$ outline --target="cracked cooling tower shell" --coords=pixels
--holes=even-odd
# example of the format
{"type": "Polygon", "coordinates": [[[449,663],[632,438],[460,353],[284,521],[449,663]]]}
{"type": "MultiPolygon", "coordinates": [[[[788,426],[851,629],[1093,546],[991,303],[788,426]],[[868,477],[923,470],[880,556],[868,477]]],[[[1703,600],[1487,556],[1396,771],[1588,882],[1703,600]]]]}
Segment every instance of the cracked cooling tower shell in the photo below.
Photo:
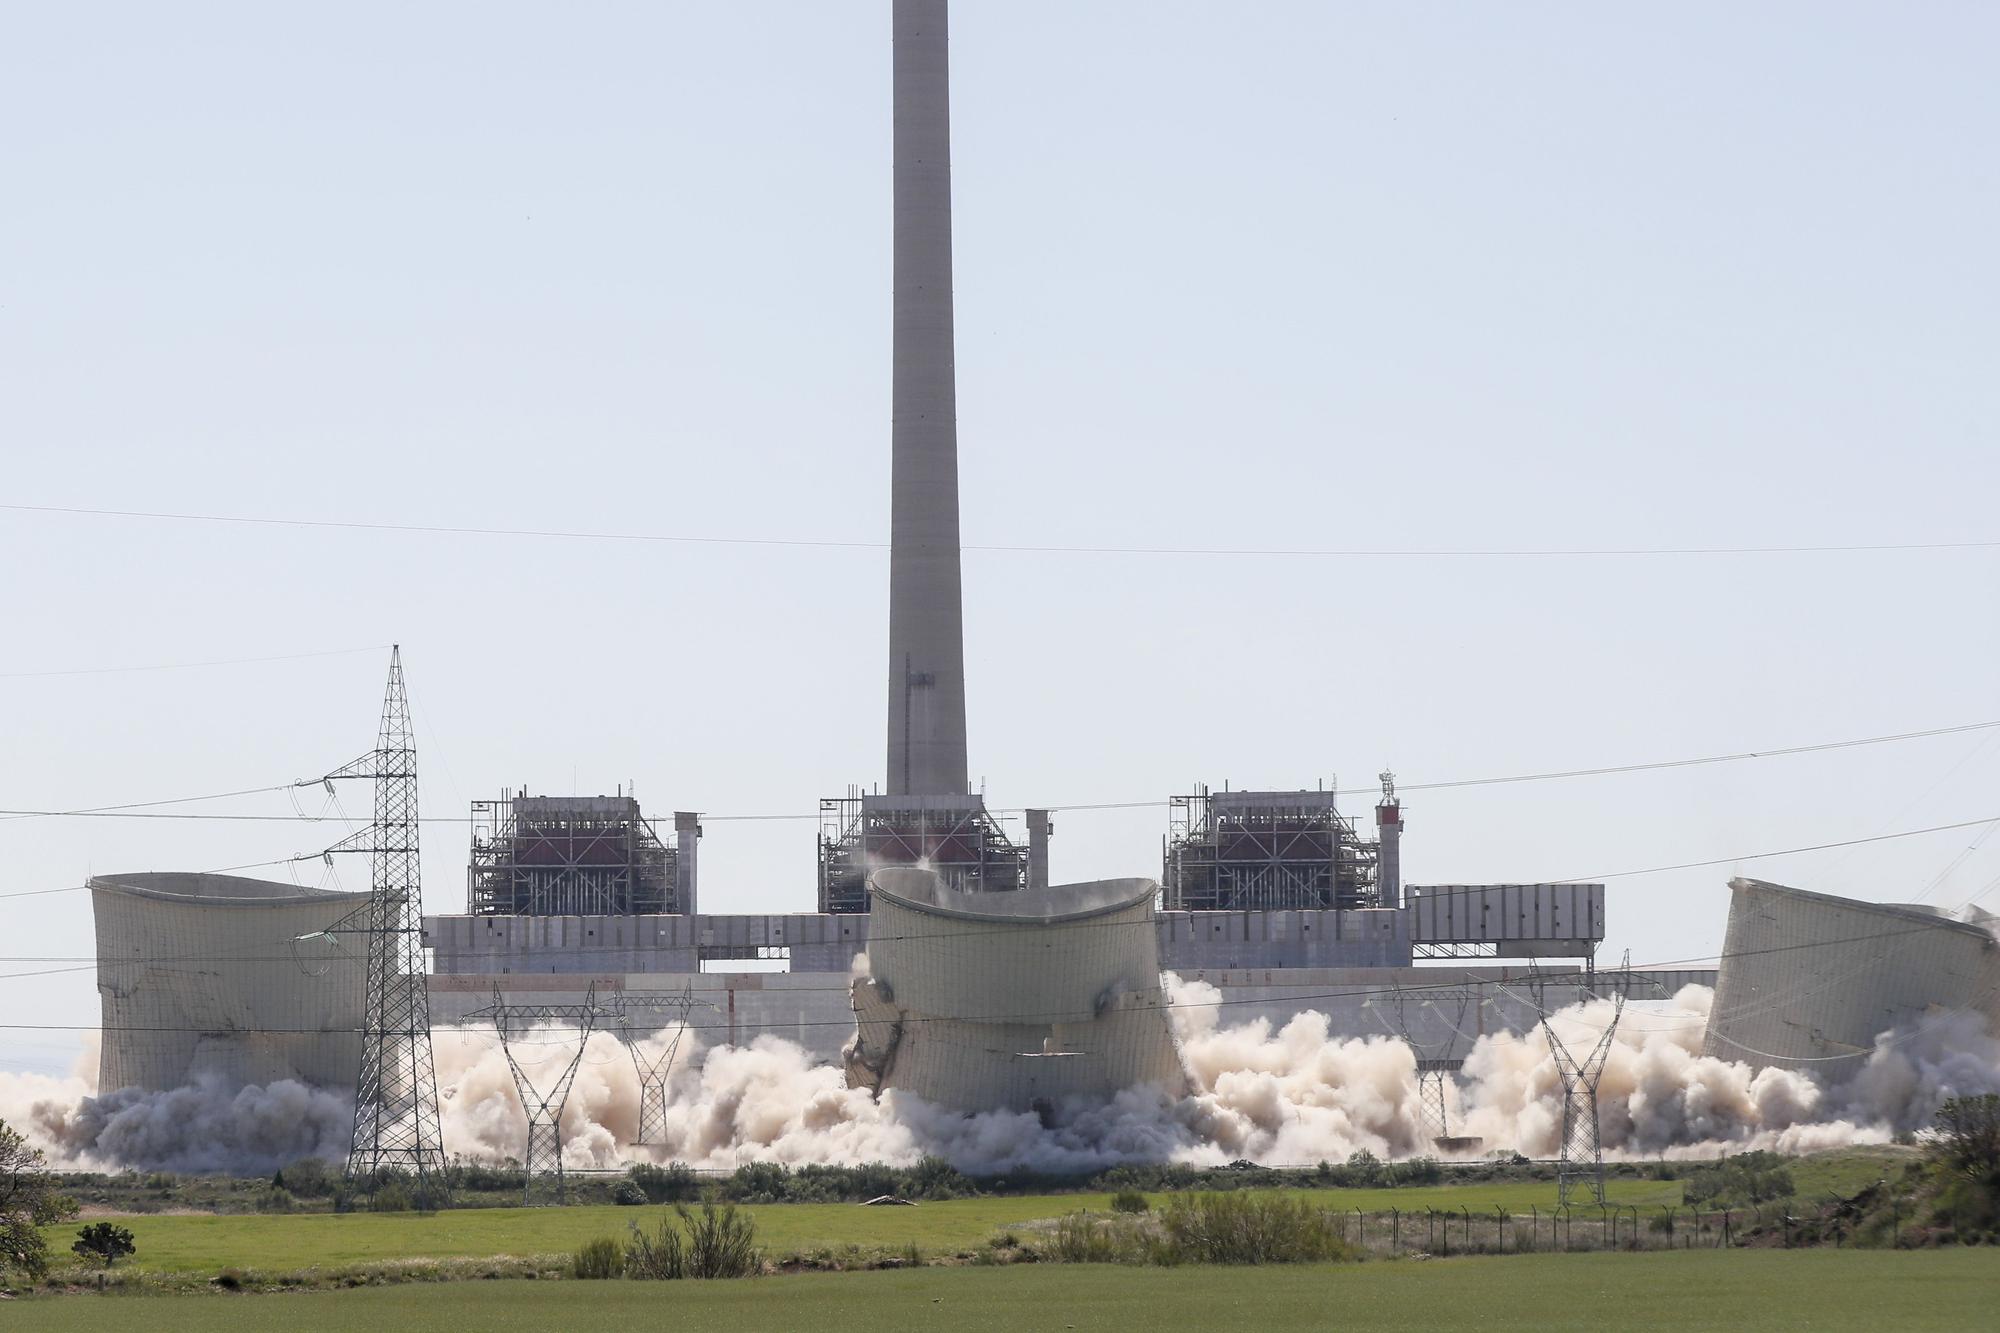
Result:
{"type": "Polygon", "coordinates": [[[368,894],[326,892],[243,877],[205,873],[161,872],[97,876],[89,881],[94,911],[103,1035],[98,1086],[101,1093],[131,1087],[162,1092],[213,1077],[231,1086],[262,1085],[286,1078],[335,1090],[353,1088],[359,1064],[366,965],[365,939],[361,934],[319,935],[367,902],[368,894]]]}
{"type": "Polygon", "coordinates": [[[1704,1044],[1704,1055],[1756,1065],[1798,1069],[1835,1081],[1858,1071],[1879,1035],[1968,1011],[1984,1014],[1990,1031],[2000,1032],[2000,946],[1990,928],[1922,906],[1872,903],[1805,891],[1755,879],[1732,879],[1732,899],[1717,983],[1704,1044]]]}
{"type": "Polygon", "coordinates": [[[1161,984],[1153,907],[1159,886],[1146,878],[1109,880],[1007,892],[970,893],[954,890],[934,871],[888,867],[872,874],[867,975],[852,985],[858,1032],[844,1054],[848,1083],[876,1092],[897,1088],[956,1111],[1033,1110],[1047,1115],[1071,1099],[1103,1102],[1124,1089],[1150,1085],[1177,1096],[1187,1087],[1161,984]]]}

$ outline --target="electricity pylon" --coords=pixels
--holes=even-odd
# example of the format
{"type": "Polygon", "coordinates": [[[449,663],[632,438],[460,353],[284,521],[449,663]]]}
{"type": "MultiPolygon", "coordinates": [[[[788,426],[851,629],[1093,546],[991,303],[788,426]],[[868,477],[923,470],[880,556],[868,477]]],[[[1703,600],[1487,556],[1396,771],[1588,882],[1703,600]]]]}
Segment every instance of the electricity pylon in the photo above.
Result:
{"type": "MultiPolygon", "coordinates": [[[[466,1015],[467,1021],[485,1019],[494,1022],[527,1119],[527,1141],[524,1156],[524,1205],[529,1206],[561,1205],[565,1200],[565,1179],[561,1149],[561,1116],[579,1065],[598,1018],[621,1018],[621,1009],[597,1005],[594,982],[589,985],[582,1004],[509,1004],[496,984],[491,1005],[466,1015]],[[515,1048],[537,1024],[574,1028],[576,1047],[547,1091],[537,1088],[535,1081],[517,1057],[515,1048]]],[[[556,1045],[567,1039],[550,1036],[544,1044],[556,1045]]]]}
{"type": "Polygon", "coordinates": [[[633,1061],[639,1084],[639,1124],[636,1145],[657,1145],[666,1142],[666,1087],[680,1043],[685,1034],[693,1003],[690,984],[682,995],[648,1002],[645,1007],[659,1007],[678,1015],[678,1019],[668,1021],[674,1032],[664,1052],[649,1056],[643,1050],[631,1027],[629,1006],[622,1034],[633,1061]]]}
{"type": "Polygon", "coordinates": [[[1629,978],[1629,950],[1621,964],[1621,982],[1614,996],[1614,1014],[1589,1053],[1579,1061],[1551,1026],[1545,995],[1545,983],[1538,967],[1531,962],[1534,998],[1542,1026],[1556,1064],[1563,1091],[1563,1108],[1558,1168],[1559,1205],[1569,1205],[1576,1190],[1588,1188],[1593,1203],[1605,1204],[1605,1183],[1598,1099],[1599,1082],[1622,1015],[1629,978]]]}
{"type": "Polygon", "coordinates": [[[356,1089],[355,1116],[340,1198],[341,1207],[351,1207],[356,1194],[370,1199],[389,1178],[407,1177],[416,1206],[423,1211],[449,1204],[449,1184],[439,1115],[422,938],[416,752],[399,647],[393,647],[376,748],[321,780],[369,779],[374,782],[374,822],[328,850],[328,854],[365,852],[371,860],[370,897],[359,918],[368,945],[362,1055],[356,1089]]]}

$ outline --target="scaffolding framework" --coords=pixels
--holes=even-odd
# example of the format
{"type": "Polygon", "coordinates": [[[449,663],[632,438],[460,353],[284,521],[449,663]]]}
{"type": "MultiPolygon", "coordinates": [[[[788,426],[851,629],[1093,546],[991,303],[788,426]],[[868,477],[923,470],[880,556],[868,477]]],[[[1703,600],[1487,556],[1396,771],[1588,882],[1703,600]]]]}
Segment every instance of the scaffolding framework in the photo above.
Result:
{"type": "MultiPolygon", "coordinates": [[[[1545,995],[1545,982],[1538,966],[1531,961],[1534,1002],[1559,1075],[1563,1100],[1558,1167],[1558,1204],[1568,1206],[1577,1194],[1588,1190],[1591,1202],[1602,1206],[1606,1201],[1598,1090],[1602,1074],[1622,1016],[1628,985],[1614,990],[1614,1014],[1589,1052],[1579,1060],[1551,1025],[1545,995]]],[[[1620,974],[1629,978],[1629,950],[1621,961],[1620,974]]]]}
{"type": "Polygon", "coordinates": [[[863,795],[852,790],[847,797],[822,799],[818,856],[818,911],[825,913],[861,913],[869,911],[868,872],[887,866],[920,866],[937,871],[956,889],[987,892],[1020,890],[1028,883],[1028,848],[1012,843],[979,796],[925,797],[863,795]]]}
{"type": "Polygon", "coordinates": [[[1378,843],[1363,840],[1351,821],[1339,813],[1334,791],[1211,791],[1204,786],[1192,795],[1172,797],[1162,879],[1167,910],[1194,911],[1298,909],[1351,909],[1377,906],[1378,843]]]}
{"type": "Polygon", "coordinates": [[[472,802],[472,840],[468,874],[468,911],[475,915],[592,915],[681,914],[689,909],[680,899],[677,850],[664,844],[642,815],[638,801],[630,796],[532,796],[507,792],[500,799],[472,802]]]}
{"type": "Polygon", "coordinates": [[[528,1124],[524,1158],[524,1206],[561,1206],[565,1201],[565,1176],[562,1158],[561,1116],[591,1034],[600,1019],[620,1019],[621,1009],[597,1004],[595,982],[588,987],[583,1004],[509,1004],[496,984],[491,1006],[466,1014],[465,1022],[492,1021],[501,1041],[503,1053],[511,1070],[528,1124]],[[546,1091],[537,1087],[535,1078],[519,1059],[516,1047],[539,1026],[572,1030],[574,1037],[564,1038],[546,1034],[539,1042],[552,1048],[573,1039],[575,1045],[546,1091]]]}
{"type": "Polygon", "coordinates": [[[365,779],[374,781],[373,823],[329,849],[327,854],[361,853],[371,860],[370,898],[359,918],[368,948],[362,1058],[357,1080],[354,1122],[338,1205],[346,1209],[358,1196],[369,1199],[390,1178],[405,1177],[420,1211],[447,1205],[449,1187],[437,1099],[422,932],[416,751],[399,648],[393,648],[376,748],[321,780],[365,779]]]}

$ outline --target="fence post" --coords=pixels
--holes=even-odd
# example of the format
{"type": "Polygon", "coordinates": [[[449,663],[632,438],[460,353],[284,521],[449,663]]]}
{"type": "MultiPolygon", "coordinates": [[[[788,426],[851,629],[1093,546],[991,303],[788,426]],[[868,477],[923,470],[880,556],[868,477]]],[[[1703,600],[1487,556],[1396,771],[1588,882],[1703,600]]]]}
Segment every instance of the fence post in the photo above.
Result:
{"type": "Polygon", "coordinates": [[[1505,1255],[1507,1234],[1510,1223],[1509,1217],[1500,1206],[1496,1205],[1496,1234],[1499,1253],[1505,1255]]]}
{"type": "Polygon", "coordinates": [[[1392,1253],[1400,1254],[1400,1210],[1392,1208],[1392,1253]]]}

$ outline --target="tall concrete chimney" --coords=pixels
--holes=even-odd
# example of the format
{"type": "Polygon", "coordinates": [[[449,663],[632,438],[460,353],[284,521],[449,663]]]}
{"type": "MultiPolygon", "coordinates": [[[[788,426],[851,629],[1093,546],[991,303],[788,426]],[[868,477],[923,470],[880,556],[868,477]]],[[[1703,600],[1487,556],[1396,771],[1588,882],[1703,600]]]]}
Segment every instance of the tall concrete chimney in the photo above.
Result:
{"type": "Polygon", "coordinates": [[[968,793],[955,394],[948,74],[947,0],[893,0],[894,251],[891,563],[887,794],[933,797],[968,793]]]}

